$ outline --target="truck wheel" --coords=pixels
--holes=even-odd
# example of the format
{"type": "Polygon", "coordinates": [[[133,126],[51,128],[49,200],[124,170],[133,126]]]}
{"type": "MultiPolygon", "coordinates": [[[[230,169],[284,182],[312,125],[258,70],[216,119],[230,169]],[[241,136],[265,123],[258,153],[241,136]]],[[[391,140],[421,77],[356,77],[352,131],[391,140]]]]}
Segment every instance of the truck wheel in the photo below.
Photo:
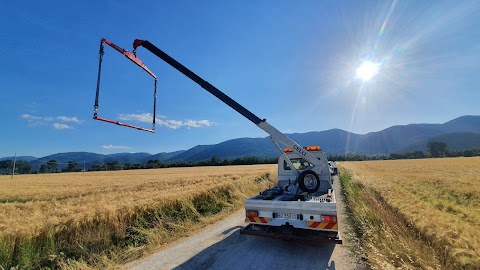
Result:
{"type": "Polygon", "coordinates": [[[300,187],[302,191],[310,193],[314,193],[318,190],[320,186],[320,182],[319,177],[316,173],[310,170],[306,170],[301,173],[298,178],[298,182],[300,187]]]}

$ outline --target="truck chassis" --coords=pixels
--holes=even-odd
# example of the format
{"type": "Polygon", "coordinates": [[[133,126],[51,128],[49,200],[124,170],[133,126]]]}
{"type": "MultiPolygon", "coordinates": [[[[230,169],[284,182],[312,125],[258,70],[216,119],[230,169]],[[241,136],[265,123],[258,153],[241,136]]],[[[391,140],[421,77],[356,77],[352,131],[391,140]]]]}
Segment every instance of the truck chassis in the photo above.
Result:
{"type": "Polygon", "coordinates": [[[300,229],[295,228],[291,225],[275,226],[252,224],[250,224],[241,230],[240,229],[240,234],[259,236],[267,237],[275,239],[281,239],[294,241],[309,242],[331,243],[334,244],[342,244],[342,240],[339,232],[330,232],[310,230],[300,229]]]}

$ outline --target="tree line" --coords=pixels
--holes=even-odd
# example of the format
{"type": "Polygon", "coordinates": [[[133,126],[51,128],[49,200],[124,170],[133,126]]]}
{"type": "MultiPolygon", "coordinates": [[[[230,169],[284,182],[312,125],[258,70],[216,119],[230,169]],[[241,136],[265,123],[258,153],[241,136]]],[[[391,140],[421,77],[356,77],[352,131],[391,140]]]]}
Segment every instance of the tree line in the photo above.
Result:
{"type": "MultiPolygon", "coordinates": [[[[32,169],[31,165],[28,161],[24,161],[20,160],[15,162],[15,172],[19,174],[26,174],[31,173],[32,169]]],[[[12,160],[3,160],[1,161],[0,162],[0,174],[12,174],[13,165],[14,161],[12,160]]]]}
{"type": "Polygon", "coordinates": [[[101,165],[93,165],[91,171],[114,170],[123,170],[146,169],[166,168],[175,167],[185,167],[208,166],[218,166],[241,165],[266,164],[273,164],[277,163],[277,158],[266,158],[264,159],[256,157],[245,157],[233,159],[221,159],[217,157],[212,157],[209,161],[189,162],[184,161],[174,162],[163,162],[159,160],[150,160],[144,163],[128,163],[122,164],[117,161],[112,162],[101,165]]]}
{"type": "MultiPolygon", "coordinates": [[[[29,161],[17,160],[15,163],[15,173],[18,174],[41,173],[52,173],[59,172],[58,168],[58,164],[56,160],[51,160],[41,165],[38,170],[34,170],[32,165],[29,161]]],[[[0,174],[11,174],[14,166],[14,160],[2,160],[0,163],[0,174]]],[[[61,172],[73,172],[77,171],[78,162],[70,161],[66,167],[61,170],[61,172]]]]}
{"type": "MultiPolygon", "coordinates": [[[[114,161],[101,164],[95,164],[87,171],[101,171],[124,170],[165,168],[176,167],[213,166],[245,165],[262,164],[276,164],[279,158],[261,158],[252,156],[233,159],[221,159],[217,157],[213,157],[208,161],[190,162],[183,161],[175,162],[163,162],[159,160],[151,160],[141,163],[127,163],[123,164],[118,161],[114,161]]],[[[402,153],[392,153],[388,155],[375,155],[371,156],[355,154],[339,155],[329,155],[328,159],[334,161],[354,161],[373,160],[418,159],[427,158],[458,157],[462,156],[467,157],[480,156],[480,148],[458,151],[449,150],[446,143],[440,142],[429,142],[427,145],[427,152],[417,151],[402,153]]],[[[45,173],[70,172],[83,171],[84,168],[79,168],[80,162],[70,161],[60,171],[57,160],[51,160],[39,166],[38,170],[33,170],[31,163],[20,160],[15,162],[15,174],[45,173]]],[[[13,160],[2,160],[0,163],[0,174],[12,174],[13,164],[13,160]]]]}

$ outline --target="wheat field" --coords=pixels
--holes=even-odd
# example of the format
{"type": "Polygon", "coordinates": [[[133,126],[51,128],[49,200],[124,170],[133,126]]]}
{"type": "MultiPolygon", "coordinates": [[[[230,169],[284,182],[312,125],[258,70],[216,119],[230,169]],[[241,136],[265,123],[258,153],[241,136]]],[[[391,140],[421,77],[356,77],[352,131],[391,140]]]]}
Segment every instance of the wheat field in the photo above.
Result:
{"type": "Polygon", "coordinates": [[[340,169],[344,172],[348,172],[365,192],[377,193],[382,201],[399,213],[407,223],[406,226],[411,227],[428,246],[433,247],[441,263],[448,269],[480,269],[480,157],[473,157],[469,158],[453,158],[410,160],[398,160],[347,162],[341,162],[340,169]]]}
{"type": "MultiPolygon", "coordinates": [[[[155,222],[159,223],[165,214],[158,214],[158,208],[176,205],[169,215],[179,215],[174,212],[191,211],[196,220],[210,210],[202,208],[215,206],[217,198],[224,198],[219,208],[239,207],[245,198],[271,185],[276,176],[276,165],[248,165],[244,166],[173,168],[142,170],[25,175],[17,175],[12,179],[8,176],[0,176],[0,262],[7,266],[23,265],[18,259],[21,242],[26,241],[31,245],[38,245],[36,238],[48,235],[58,235],[52,238],[58,245],[63,245],[61,241],[76,242],[78,237],[103,238],[108,239],[101,242],[109,241],[113,234],[125,237],[125,226],[130,226],[131,220],[144,222],[145,218],[139,219],[139,213],[147,213],[149,217],[154,214],[155,222]],[[105,231],[103,235],[90,235],[101,231],[105,231]],[[268,181],[263,181],[266,175],[268,181]]],[[[30,252],[39,253],[40,261],[45,252],[43,246],[30,252]]],[[[173,221],[167,229],[172,232],[173,221]]],[[[55,245],[53,252],[59,252],[55,245]]]]}

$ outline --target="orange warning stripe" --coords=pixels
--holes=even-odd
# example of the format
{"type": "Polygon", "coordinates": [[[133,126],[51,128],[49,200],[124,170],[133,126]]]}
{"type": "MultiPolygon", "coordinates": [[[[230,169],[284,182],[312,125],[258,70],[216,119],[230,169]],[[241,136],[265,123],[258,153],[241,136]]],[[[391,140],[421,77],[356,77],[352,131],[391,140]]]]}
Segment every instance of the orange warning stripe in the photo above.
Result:
{"type": "Polygon", "coordinates": [[[264,223],[268,223],[268,218],[262,217],[246,217],[245,220],[247,222],[251,222],[264,223]]]}
{"type": "Polygon", "coordinates": [[[320,222],[308,221],[308,227],[320,229],[325,229],[338,230],[338,224],[336,223],[320,222]]]}

